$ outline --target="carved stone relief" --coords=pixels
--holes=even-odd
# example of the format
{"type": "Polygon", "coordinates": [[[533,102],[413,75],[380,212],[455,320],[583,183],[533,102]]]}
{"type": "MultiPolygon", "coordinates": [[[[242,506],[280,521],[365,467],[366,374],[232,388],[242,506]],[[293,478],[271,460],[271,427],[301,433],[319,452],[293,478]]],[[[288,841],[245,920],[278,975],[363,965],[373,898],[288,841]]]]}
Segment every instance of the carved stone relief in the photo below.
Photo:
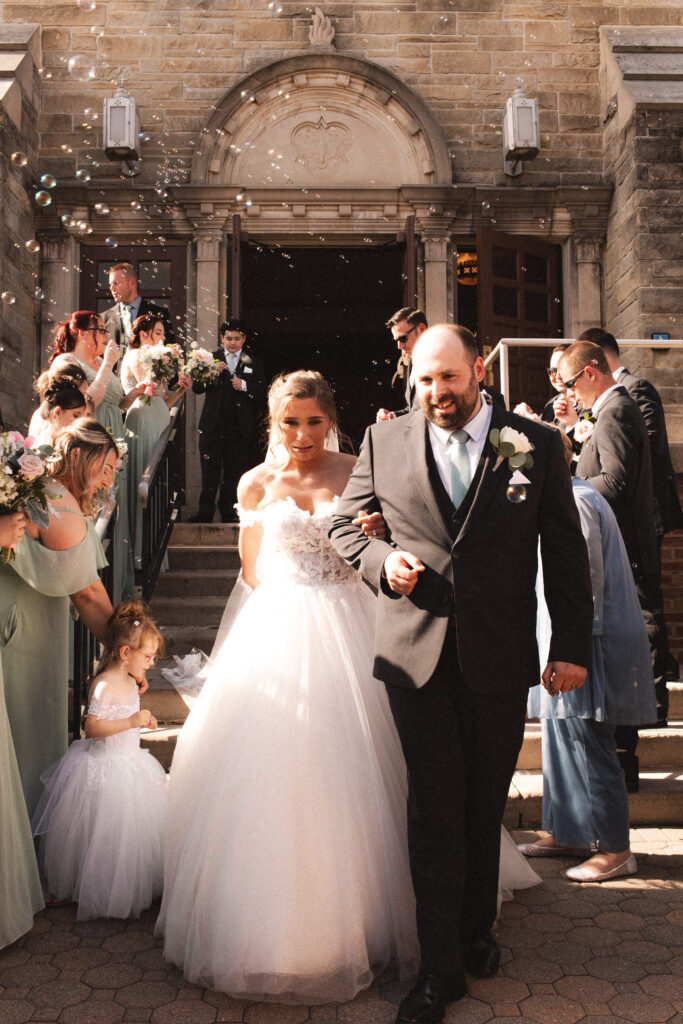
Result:
{"type": "Polygon", "coordinates": [[[328,122],[321,116],[317,122],[303,121],[294,128],[291,137],[291,144],[296,155],[297,162],[302,163],[310,175],[337,175],[341,164],[347,162],[349,149],[352,143],[352,133],[346,125],[339,121],[328,122]]]}

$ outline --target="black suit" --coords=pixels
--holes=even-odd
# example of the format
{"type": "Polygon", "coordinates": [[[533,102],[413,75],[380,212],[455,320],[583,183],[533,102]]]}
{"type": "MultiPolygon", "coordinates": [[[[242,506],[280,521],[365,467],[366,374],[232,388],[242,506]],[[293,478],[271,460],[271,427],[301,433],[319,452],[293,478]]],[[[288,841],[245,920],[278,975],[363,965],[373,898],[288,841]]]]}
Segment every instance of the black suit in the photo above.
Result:
{"type": "Polygon", "coordinates": [[[547,600],[553,624],[550,659],[588,666],[591,646],[592,600],[586,545],[582,535],[560,437],[555,432],[493,406],[490,427],[514,426],[536,445],[526,501],[518,505],[506,499],[510,471],[505,463],[494,471],[496,456],[488,440],[466,497],[456,512],[435,467],[426,421],[419,407],[403,418],[369,427],[330,533],[336,548],[379,592],[374,675],[384,681],[409,769],[409,842],[423,970],[437,975],[444,987],[456,989],[463,979],[461,945],[487,936],[495,918],[502,814],[523,736],[527,689],[540,681],[536,635],[536,584],[538,540],[540,535],[547,600]],[[425,566],[410,597],[392,593],[382,575],[384,561],[394,547],[417,554],[425,566]],[[389,532],[387,540],[367,538],[352,522],[359,508],[381,510],[389,532]]]}
{"type": "MultiPolygon", "coordinates": [[[[665,698],[667,658],[666,635],[662,630],[659,548],[655,524],[650,448],[646,425],[637,405],[620,385],[610,392],[596,414],[596,423],[592,434],[583,445],[575,473],[593,484],[610,504],[618,523],[630,561],[648,635],[655,679],[663,680],[665,698]]],[[[627,780],[632,787],[637,784],[638,767],[635,757],[638,736],[636,727],[620,726],[615,734],[627,780]]],[[[656,689],[659,714],[665,714],[662,704],[662,694],[656,689]]]]}
{"type": "MultiPolygon", "coordinates": [[[[127,345],[123,323],[121,317],[120,304],[116,303],[103,312],[102,316],[110,336],[122,349],[124,353],[127,345]]],[[[143,297],[136,316],[148,314],[158,315],[163,319],[165,331],[165,343],[170,344],[175,340],[173,329],[168,311],[162,307],[158,306],[143,297]]]]}
{"type": "Polygon", "coordinates": [[[657,532],[663,535],[683,527],[683,514],[678,493],[678,487],[670,453],[665,416],[661,399],[655,387],[646,379],[637,377],[624,369],[619,375],[617,383],[622,386],[637,405],[645,421],[650,447],[657,532]]]}
{"type": "MultiPolygon", "coordinates": [[[[194,382],[191,389],[197,394],[206,394],[199,422],[199,447],[201,458],[202,487],[197,519],[209,522],[213,520],[217,494],[220,486],[218,506],[222,522],[233,521],[237,487],[240,477],[257,462],[256,446],[259,410],[265,394],[265,381],[263,365],[260,360],[243,350],[234,374],[224,370],[215,383],[205,384],[194,382]],[[245,381],[246,390],[235,390],[232,384],[232,377],[245,381]]],[[[226,350],[222,346],[213,352],[215,358],[227,363],[226,350]]]]}

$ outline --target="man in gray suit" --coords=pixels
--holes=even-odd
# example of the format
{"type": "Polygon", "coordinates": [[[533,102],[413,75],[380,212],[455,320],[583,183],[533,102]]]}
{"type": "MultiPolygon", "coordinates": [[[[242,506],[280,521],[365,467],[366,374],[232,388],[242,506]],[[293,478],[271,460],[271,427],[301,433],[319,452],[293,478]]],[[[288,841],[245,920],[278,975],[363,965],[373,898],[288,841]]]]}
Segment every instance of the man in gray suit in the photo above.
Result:
{"type": "Polygon", "coordinates": [[[145,314],[154,314],[160,316],[164,323],[166,344],[173,344],[174,334],[169,314],[167,310],[140,296],[136,271],[132,264],[123,262],[111,267],[109,273],[109,286],[115,303],[103,312],[102,316],[110,336],[119,346],[123,355],[127,349],[135,319],[145,314]]]}
{"type": "Polygon", "coordinates": [[[496,914],[501,819],[523,736],[527,690],[541,679],[536,638],[536,577],[540,537],[546,595],[553,628],[549,662],[541,677],[548,689],[566,691],[583,686],[591,652],[592,606],[588,561],[559,432],[493,406],[478,390],[485,370],[472,333],[456,325],[438,325],[425,332],[412,353],[418,403],[407,416],[370,426],[329,534],[336,548],[379,592],[374,675],[385,683],[409,771],[408,832],[422,962],[421,978],[400,1005],[397,1021],[433,1024],[441,1019],[447,1002],[465,995],[464,971],[487,977],[499,966],[499,951],[490,933],[496,914]],[[388,531],[386,539],[367,537],[352,523],[360,508],[382,512],[388,531]]]}

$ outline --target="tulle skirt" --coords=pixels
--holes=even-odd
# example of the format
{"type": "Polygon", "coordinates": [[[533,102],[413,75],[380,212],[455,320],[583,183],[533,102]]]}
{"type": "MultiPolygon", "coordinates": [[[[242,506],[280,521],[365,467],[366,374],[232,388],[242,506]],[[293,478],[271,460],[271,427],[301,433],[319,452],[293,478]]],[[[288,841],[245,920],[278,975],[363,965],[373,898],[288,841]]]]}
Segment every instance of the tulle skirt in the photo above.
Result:
{"type": "Polygon", "coordinates": [[[65,755],[41,776],[46,788],[32,821],[34,835],[40,835],[40,859],[46,878],[48,891],[58,899],[72,899],[78,903],[78,918],[83,920],[101,917],[129,918],[138,916],[162,891],[168,803],[167,775],[148,751],[121,752],[90,740],[78,740],[73,743],[65,755]]]}
{"type": "Polygon", "coordinates": [[[172,768],[166,884],[158,928],[165,936],[165,954],[192,981],[248,998],[307,1003],[349,1000],[394,958],[408,977],[416,970],[418,957],[414,905],[406,845],[406,770],[383,685],[371,677],[375,600],[360,581],[326,586],[296,585],[289,582],[261,584],[247,602],[215,659],[213,668],[181,734],[172,768]]]}

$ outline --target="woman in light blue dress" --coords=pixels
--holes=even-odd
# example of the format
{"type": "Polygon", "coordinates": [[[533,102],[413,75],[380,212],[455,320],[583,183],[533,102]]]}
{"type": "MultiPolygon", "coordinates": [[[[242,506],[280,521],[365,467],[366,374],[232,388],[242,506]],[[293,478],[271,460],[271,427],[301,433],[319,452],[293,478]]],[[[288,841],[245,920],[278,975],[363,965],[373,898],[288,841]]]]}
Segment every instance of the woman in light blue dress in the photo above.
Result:
{"type": "MultiPolygon", "coordinates": [[[[126,395],[119,379],[113,371],[121,353],[114,340],[108,340],[108,333],[102,317],[92,311],[79,311],[57,327],[55,334],[51,370],[67,368],[69,362],[75,360],[85,374],[88,386],[86,394],[93,406],[93,416],[116,438],[124,438],[124,413],[135,400],[138,392],[126,395]]],[[[124,461],[119,470],[116,482],[117,517],[114,533],[113,595],[114,605],[133,596],[134,587],[133,557],[129,523],[128,466],[124,461]]]]}
{"type": "MultiPolygon", "coordinates": [[[[640,725],[655,718],[654,683],[647,636],[626,550],[612,508],[589,482],[576,477],[571,483],[589,553],[594,604],[592,655],[586,684],[578,690],[552,695],[539,686],[530,689],[528,717],[542,719],[543,827],[551,836],[519,848],[528,856],[582,856],[590,859],[566,872],[568,877],[579,882],[601,881],[637,872],[637,864],[629,846],[628,795],[613,736],[615,725],[640,725]]],[[[539,650],[548,648],[550,624],[544,601],[539,601],[539,650]]]]}
{"type": "MultiPolygon", "coordinates": [[[[43,908],[44,903],[30,826],[5,705],[2,660],[0,646],[0,908],[0,949],[12,943],[32,927],[34,914],[43,908]]],[[[0,547],[12,547],[21,542],[27,521],[21,512],[10,515],[0,515],[0,547]]]]}
{"type": "Polygon", "coordinates": [[[69,609],[70,599],[88,628],[100,639],[113,609],[97,572],[107,563],[89,517],[94,513],[93,491],[113,483],[118,450],[110,434],[95,420],[82,418],[61,432],[56,442],[52,478],[47,487],[51,515],[46,529],[29,524],[11,563],[0,565],[0,641],[2,645],[6,705],[26,804],[31,815],[42,791],[39,775],[66,751],[68,742],[69,609]]]}
{"type": "Polygon", "coordinates": [[[134,563],[136,569],[141,567],[142,537],[142,508],[138,498],[138,487],[155,445],[170,423],[170,409],[185,393],[191,383],[190,379],[180,378],[178,390],[169,391],[162,385],[157,385],[154,394],[146,396],[145,392],[150,382],[140,362],[141,349],[145,346],[163,344],[165,337],[164,320],[154,314],[146,314],[135,319],[129,346],[121,366],[121,381],[126,394],[135,398],[127,413],[125,420],[125,431],[128,444],[129,488],[128,492],[129,516],[133,541],[134,563]]]}

